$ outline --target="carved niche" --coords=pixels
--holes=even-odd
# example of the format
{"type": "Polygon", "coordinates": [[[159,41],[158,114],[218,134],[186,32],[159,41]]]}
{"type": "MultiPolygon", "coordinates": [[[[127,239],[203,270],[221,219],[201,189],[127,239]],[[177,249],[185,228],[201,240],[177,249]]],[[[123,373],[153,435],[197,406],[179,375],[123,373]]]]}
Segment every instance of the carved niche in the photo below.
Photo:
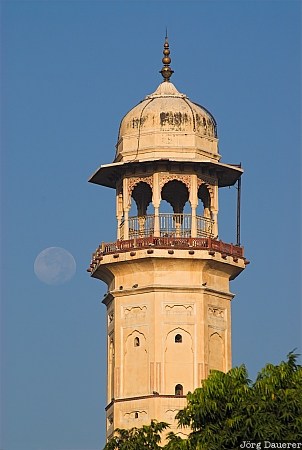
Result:
{"type": "Polygon", "coordinates": [[[191,304],[165,304],[164,307],[165,313],[169,315],[179,314],[192,315],[193,311],[193,305],[191,304]]]}
{"type": "Polygon", "coordinates": [[[222,308],[221,308],[214,306],[209,306],[208,309],[208,313],[209,317],[213,318],[224,319],[225,319],[225,310],[222,308]]]}
{"type": "Polygon", "coordinates": [[[145,305],[133,305],[135,306],[130,306],[124,307],[124,315],[125,319],[129,320],[134,319],[145,318],[147,309],[147,306],[145,305]]]}
{"type": "Polygon", "coordinates": [[[179,411],[179,409],[169,409],[165,411],[165,416],[166,414],[167,419],[172,420],[174,420],[176,415],[179,411]]]}

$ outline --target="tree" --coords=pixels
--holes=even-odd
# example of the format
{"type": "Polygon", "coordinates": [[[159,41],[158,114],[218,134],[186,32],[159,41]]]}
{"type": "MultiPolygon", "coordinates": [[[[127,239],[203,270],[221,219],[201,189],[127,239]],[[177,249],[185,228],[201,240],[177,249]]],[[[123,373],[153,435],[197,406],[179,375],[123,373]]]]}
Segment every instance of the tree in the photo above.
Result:
{"type": "Polygon", "coordinates": [[[189,426],[192,430],[188,438],[192,448],[205,450],[224,449],[236,449],[245,440],[297,441],[302,438],[302,367],[296,364],[297,355],[290,353],[286,361],[278,365],[268,364],[260,371],[254,384],[248,378],[247,371],[244,365],[230,370],[227,374],[217,371],[212,371],[208,379],[202,383],[202,387],[197,389],[187,397],[188,403],[186,408],[178,413],[176,417],[180,426],[189,426]]]}
{"type": "Polygon", "coordinates": [[[104,450],[137,450],[145,448],[171,450],[224,450],[238,449],[241,443],[246,440],[254,441],[267,440],[279,442],[290,441],[300,441],[302,437],[302,367],[297,364],[297,355],[291,352],[286,359],[278,365],[268,364],[259,372],[255,382],[249,380],[247,371],[245,366],[236,367],[225,373],[216,370],[212,371],[207,379],[202,382],[202,386],[187,396],[187,406],[175,416],[180,427],[189,427],[191,431],[187,439],[183,440],[172,432],[167,434],[167,442],[164,447],[160,447],[161,433],[168,428],[168,423],[152,421],[150,426],[128,430],[116,429],[117,435],[110,439],[104,450]]]}
{"type": "Polygon", "coordinates": [[[155,450],[159,449],[162,450],[162,447],[160,447],[161,437],[162,432],[170,426],[164,422],[159,422],[152,420],[150,426],[144,425],[143,427],[139,428],[134,427],[128,430],[122,429],[116,429],[115,434],[108,442],[103,450],[133,450],[150,449],[155,450]]]}
{"type": "Polygon", "coordinates": [[[296,364],[297,355],[291,352],[288,356],[288,360],[277,366],[271,364],[267,364],[258,375],[256,381],[253,385],[253,401],[247,405],[247,416],[250,417],[249,430],[254,439],[265,439],[289,441],[301,440],[302,436],[302,367],[296,364]]]}
{"type": "Polygon", "coordinates": [[[195,449],[202,448],[206,450],[227,449],[237,448],[242,440],[242,430],[245,426],[246,416],[244,412],[244,405],[250,392],[250,383],[245,366],[231,369],[227,374],[219,371],[212,371],[207,379],[203,381],[201,388],[196,389],[193,393],[189,393],[187,397],[187,407],[180,411],[176,416],[180,426],[190,427],[192,430],[188,438],[191,447],[195,449]]]}

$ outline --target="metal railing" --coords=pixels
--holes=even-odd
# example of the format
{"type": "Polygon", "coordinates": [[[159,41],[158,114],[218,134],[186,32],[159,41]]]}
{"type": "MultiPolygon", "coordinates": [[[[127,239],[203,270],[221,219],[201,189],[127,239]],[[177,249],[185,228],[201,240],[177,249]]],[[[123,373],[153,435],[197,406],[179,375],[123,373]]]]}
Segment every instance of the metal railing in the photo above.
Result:
{"type": "Polygon", "coordinates": [[[160,213],[159,215],[160,231],[160,235],[164,237],[191,237],[191,214],[182,214],[178,213],[172,214],[160,213]]]}
{"type": "MultiPolygon", "coordinates": [[[[191,214],[167,213],[159,213],[159,228],[161,237],[180,237],[191,238],[192,218],[191,214]]],[[[128,235],[130,240],[131,239],[152,236],[154,235],[155,215],[147,215],[143,216],[137,216],[129,217],[128,222],[128,226],[129,230],[128,235]]],[[[196,229],[197,237],[213,237],[213,220],[202,216],[196,216],[196,229]]],[[[124,240],[125,234],[125,223],[123,220],[120,226],[120,238],[124,240]]]]}
{"type": "Polygon", "coordinates": [[[213,229],[214,221],[211,219],[201,216],[196,216],[197,228],[197,237],[205,237],[209,236],[213,237],[213,229]]]}
{"type": "Polygon", "coordinates": [[[144,216],[139,216],[129,217],[129,238],[137,238],[142,237],[149,236],[154,234],[154,215],[146,215],[144,216]]]}

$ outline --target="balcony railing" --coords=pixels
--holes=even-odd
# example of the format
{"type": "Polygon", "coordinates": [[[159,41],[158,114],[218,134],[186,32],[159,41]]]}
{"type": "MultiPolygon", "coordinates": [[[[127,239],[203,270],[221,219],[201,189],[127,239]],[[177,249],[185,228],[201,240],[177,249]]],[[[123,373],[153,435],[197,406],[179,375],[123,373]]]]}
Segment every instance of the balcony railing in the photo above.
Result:
{"type": "MultiPolygon", "coordinates": [[[[192,229],[192,218],[191,214],[177,214],[159,213],[159,237],[181,237],[190,238],[192,229]]],[[[129,235],[128,233],[129,239],[139,238],[152,236],[154,235],[155,221],[155,215],[146,215],[142,216],[129,217],[128,221],[129,235]]],[[[213,237],[213,227],[214,221],[208,218],[201,216],[196,216],[196,233],[197,237],[213,237]]],[[[125,222],[123,221],[120,226],[120,239],[124,239],[125,235],[125,222]]]]}
{"type": "Polygon", "coordinates": [[[102,259],[104,255],[113,254],[115,258],[119,253],[143,249],[147,249],[148,253],[153,253],[152,248],[171,249],[187,249],[194,253],[194,250],[208,250],[210,255],[215,255],[216,252],[220,253],[223,258],[230,256],[236,261],[240,258],[244,259],[245,265],[250,263],[244,258],[244,248],[233,244],[229,244],[209,237],[207,238],[166,237],[158,237],[150,236],[148,237],[136,238],[128,240],[119,240],[115,242],[101,244],[93,255],[90,266],[87,270],[92,273],[94,272],[102,259]]]}

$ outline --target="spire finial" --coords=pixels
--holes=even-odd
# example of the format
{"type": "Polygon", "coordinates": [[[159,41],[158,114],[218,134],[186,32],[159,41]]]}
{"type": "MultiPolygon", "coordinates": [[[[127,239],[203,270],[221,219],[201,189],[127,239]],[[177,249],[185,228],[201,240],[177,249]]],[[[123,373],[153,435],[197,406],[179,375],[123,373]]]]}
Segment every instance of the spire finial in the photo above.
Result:
{"type": "Polygon", "coordinates": [[[170,65],[171,61],[170,54],[168,39],[167,27],[166,29],[166,34],[165,39],[164,48],[163,52],[164,56],[162,59],[162,61],[164,65],[160,72],[162,75],[164,79],[164,81],[169,82],[170,80],[170,78],[174,72],[171,68],[170,65]]]}

